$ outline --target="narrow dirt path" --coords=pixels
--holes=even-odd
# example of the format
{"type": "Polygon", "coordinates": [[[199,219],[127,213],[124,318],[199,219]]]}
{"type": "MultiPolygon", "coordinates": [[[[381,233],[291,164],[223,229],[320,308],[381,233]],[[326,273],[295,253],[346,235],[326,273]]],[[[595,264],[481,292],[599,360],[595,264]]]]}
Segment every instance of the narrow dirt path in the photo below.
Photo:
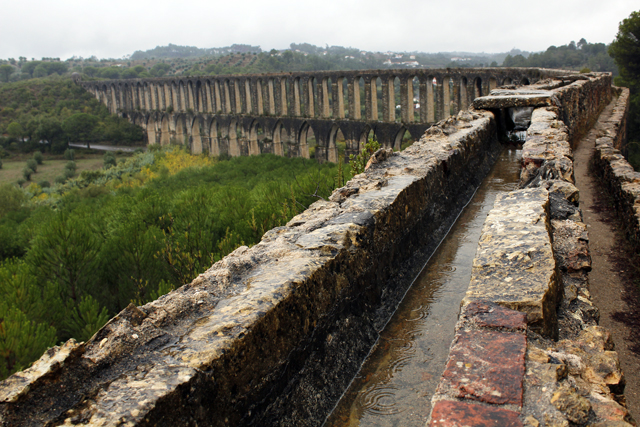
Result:
{"type": "MultiPolygon", "coordinates": [[[[589,232],[592,267],[589,277],[591,294],[596,305],[600,311],[600,324],[611,332],[624,374],[627,382],[625,392],[628,410],[636,421],[640,421],[640,293],[636,284],[638,270],[637,260],[621,232],[607,192],[596,175],[589,170],[589,161],[593,155],[598,124],[578,142],[574,152],[574,168],[576,184],[580,191],[580,207],[589,232]]],[[[610,116],[615,99],[601,114],[600,119],[610,116]]]]}

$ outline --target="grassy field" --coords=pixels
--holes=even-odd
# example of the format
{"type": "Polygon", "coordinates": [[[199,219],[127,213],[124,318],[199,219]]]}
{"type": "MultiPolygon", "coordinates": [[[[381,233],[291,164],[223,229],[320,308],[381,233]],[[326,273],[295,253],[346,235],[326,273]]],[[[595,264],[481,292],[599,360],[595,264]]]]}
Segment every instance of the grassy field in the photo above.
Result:
{"type": "MultiPolygon", "coordinates": [[[[23,186],[27,186],[30,182],[38,183],[42,181],[49,181],[50,185],[54,183],[55,178],[63,174],[64,168],[68,161],[61,156],[49,156],[45,154],[43,164],[37,166],[37,172],[31,176],[31,181],[27,181],[23,186]]],[[[19,179],[23,178],[23,170],[26,166],[26,161],[32,157],[32,155],[26,155],[2,160],[3,165],[0,171],[0,184],[9,183],[16,183],[19,179]]],[[[76,174],[80,174],[84,170],[94,170],[103,168],[103,154],[84,154],[76,152],[76,157],[75,162],[77,167],[76,174]]],[[[115,155],[118,161],[128,155],[115,155]]]]}

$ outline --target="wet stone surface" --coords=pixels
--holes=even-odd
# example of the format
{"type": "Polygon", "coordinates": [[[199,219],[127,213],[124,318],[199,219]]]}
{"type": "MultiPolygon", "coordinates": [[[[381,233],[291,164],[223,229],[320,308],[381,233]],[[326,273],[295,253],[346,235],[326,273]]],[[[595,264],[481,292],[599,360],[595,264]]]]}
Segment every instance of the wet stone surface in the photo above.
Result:
{"type": "Polygon", "coordinates": [[[490,427],[521,427],[523,425],[519,418],[519,413],[507,409],[478,405],[471,403],[455,401],[440,401],[436,403],[432,412],[432,420],[429,426],[436,427],[458,427],[467,426],[490,427]]]}
{"type": "Polygon", "coordinates": [[[524,335],[515,333],[488,331],[462,331],[456,336],[440,386],[439,392],[445,394],[493,404],[509,404],[517,406],[522,406],[522,378],[524,371],[524,357],[526,345],[526,339],[524,335]]]}
{"type": "Polygon", "coordinates": [[[549,195],[547,190],[538,188],[518,190],[498,197],[492,210],[485,221],[483,232],[474,261],[471,281],[463,305],[478,299],[491,301],[527,313],[529,325],[552,337],[556,332],[556,322],[555,309],[557,301],[558,282],[550,235],[550,227],[548,213],[549,195]]]}
{"type": "MultiPolygon", "coordinates": [[[[597,325],[599,314],[592,302],[588,287],[588,273],[591,268],[588,233],[577,205],[579,193],[573,182],[573,156],[569,141],[575,136],[585,132],[611,98],[610,76],[584,75],[577,79],[568,79],[555,85],[550,82],[543,84],[553,92],[561,104],[552,107],[546,106],[535,109],[523,148],[523,165],[520,186],[549,193],[545,221],[547,236],[553,250],[543,252],[547,262],[555,264],[557,290],[547,302],[549,311],[557,312],[557,321],[551,329],[529,327],[526,332],[526,356],[522,406],[505,405],[518,416],[518,422],[526,426],[626,426],[635,425],[626,409],[623,395],[624,379],[609,333],[597,325]]],[[[459,410],[450,416],[457,404],[468,407],[468,398],[451,393],[439,396],[430,425],[493,425],[489,414],[485,419],[474,419],[478,411],[499,409],[499,405],[477,402],[473,412],[459,410]]],[[[611,147],[618,138],[619,122],[625,118],[619,113],[617,124],[611,123],[612,130],[609,140],[601,142],[600,161],[615,165],[603,164],[604,174],[621,181],[619,194],[624,194],[625,188],[634,178],[624,165],[617,166],[618,154],[611,147]],[[616,178],[610,169],[615,167],[620,171],[616,178]]],[[[482,274],[478,273],[471,301],[482,299],[482,274]]],[[[491,227],[488,217],[487,229],[500,235],[511,228],[501,224],[491,227]]],[[[469,322],[465,313],[472,303],[463,310],[458,326],[462,331],[469,322]]],[[[511,284],[504,284],[505,294],[512,291],[511,284]]],[[[480,264],[493,267],[489,257],[480,264]]],[[[509,247],[510,239],[502,239],[504,246],[509,247]]],[[[452,358],[457,356],[455,343],[452,349],[452,358]]],[[[629,190],[623,197],[633,201],[629,190]]],[[[488,288],[493,302],[495,289],[488,288]]],[[[451,379],[443,378],[442,384],[451,383],[451,379]]],[[[477,253],[481,256],[482,242],[477,253]]]]}

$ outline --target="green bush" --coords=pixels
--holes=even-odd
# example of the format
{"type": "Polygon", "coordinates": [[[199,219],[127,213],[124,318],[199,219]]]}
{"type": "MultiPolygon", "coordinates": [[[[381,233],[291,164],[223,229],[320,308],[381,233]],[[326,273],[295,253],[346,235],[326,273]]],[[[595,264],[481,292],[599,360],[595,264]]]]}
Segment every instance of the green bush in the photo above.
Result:
{"type": "Polygon", "coordinates": [[[72,169],[65,168],[63,172],[63,176],[67,179],[71,178],[75,176],[75,171],[76,170],[72,169]]]}
{"type": "Polygon", "coordinates": [[[26,180],[23,178],[19,178],[17,181],[17,185],[19,186],[23,186],[25,184],[26,180]]]}
{"type": "Polygon", "coordinates": [[[37,172],[37,168],[38,164],[36,160],[32,159],[28,159],[26,163],[27,168],[30,168],[34,173],[37,172]]]}
{"type": "Polygon", "coordinates": [[[73,149],[72,149],[69,148],[64,151],[64,158],[67,160],[74,160],[75,156],[75,153],[73,149]]]}
{"type": "Polygon", "coordinates": [[[42,188],[47,188],[51,186],[50,182],[46,180],[45,180],[38,182],[38,185],[42,188]]]}
{"type": "Polygon", "coordinates": [[[111,152],[106,152],[104,155],[103,159],[103,163],[104,169],[108,169],[112,167],[116,166],[116,159],[115,155],[111,152]]]}
{"type": "Polygon", "coordinates": [[[34,172],[31,168],[27,167],[26,166],[23,170],[23,176],[26,181],[30,181],[31,177],[34,172]]]}
{"type": "Polygon", "coordinates": [[[351,170],[353,176],[364,172],[366,166],[371,156],[381,147],[378,141],[374,138],[370,137],[365,145],[357,156],[355,156],[352,154],[349,156],[350,160],[350,164],[351,170]]]}
{"type": "Polygon", "coordinates": [[[75,162],[74,161],[70,161],[65,164],[65,169],[67,169],[75,172],[77,168],[77,166],[75,162]]]}
{"type": "Polygon", "coordinates": [[[42,152],[38,151],[36,151],[33,156],[33,159],[38,163],[36,164],[41,165],[43,162],[44,158],[42,152]]]}
{"type": "Polygon", "coordinates": [[[54,180],[55,183],[58,184],[64,184],[66,182],[66,178],[63,176],[57,176],[54,180]]]}

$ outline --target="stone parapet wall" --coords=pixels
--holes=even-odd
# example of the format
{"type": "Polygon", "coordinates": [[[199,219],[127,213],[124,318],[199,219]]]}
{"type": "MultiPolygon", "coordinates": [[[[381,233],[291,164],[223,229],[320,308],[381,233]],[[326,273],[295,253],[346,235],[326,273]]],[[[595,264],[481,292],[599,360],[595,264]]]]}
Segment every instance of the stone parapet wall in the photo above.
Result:
{"type": "Polygon", "coordinates": [[[479,99],[477,103],[492,110],[527,105],[534,107],[522,154],[521,189],[498,198],[485,223],[473,267],[472,282],[465,298],[445,372],[434,397],[430,426],[478,425],[536,426],[601,425],[628,424],[631,420],[623,402],[624,379],[609,334],[597,325],[598,311],[591,301],[588,289],[588,272],[591,268],[587,229],[577,205],[579,193],[574,185],[571,141],[588,130],[611,97],[610,75],[592,75],[582,80],[560,78],[521,90],[514,90],[509,101],[506,91],[494,95],[494,99],[479,99]],[[532,105],[531,93],[538,90],[551,92],[532,105]]]}
{"type": "Polygon", "coordinates": [[[629,90],[621,87],[620,93],[610,120],[603,124],[602,130],[596,140],[596,147],[592,162],[594,171],[603,177],[603,181],[610,191],[616,210],[624,225],[624,232],[631,243],[634,247],[636,252],[640,252],[640,172],[635,171],[625,158],[624,153],[626,149],[626,122],[629,106],[629,90]]]}
{"type": "Polygon", "coordinates": [[[500,425],[579,425],[628,421],[627,411],[617,400],[624,383],[608,333],[597,326],[598,311],[590,301],[587,272],[590,268],[587,233],[576,205],[579,195],[573,183],[572,141],[592,123],[611,97],[609,74],[560,76],[557,72],[554,79],[498,96],[479,110],[463,111],[436,124],[416,143],[399,154],[384,148],[373,154],[366,171],[283,226],[268,231],[254,248],[240,247],[190,283],[153,302],[140,307],[128,306],[86,343],[69,342],[44,354],[32,367],[0,383],[0,425],[22,426],[51,425],[280,425],[319,426],[360,367],[382,327],[406,291],[421,256],[433,251],[494,161],[499,148],[497,112],[514,105],[535,107],[523,152],[522,189],[499,198],[486,224],[445,373],[434,399],[431,425],[472,425],[489,420],[500,425]],[[500,283],[508,283],[509,295],[500,295],[500,283]]]}
{"type": "Polygon", "coordinates": [[[153,302],[140,307],[130,306],[114,318],[86,343],[71,342],[49,351],[30,368],[0,383],[0,424],[16,426],[89,424],[94,425],[320,425],[344,390],[377,339],[377,333],[394,310],[415,275],[402,267],[417,252],[433,250],[482,180],[500,150],[493,113],[464,111],[430,129],[421,140],[402,152],[380,149],[372,158],[366,172],[356,176],[345,186],[335,191],[329,200],[321,200],[283,226],[268,231],[258,245],[238,248],[192,282],[153,302]]]}

